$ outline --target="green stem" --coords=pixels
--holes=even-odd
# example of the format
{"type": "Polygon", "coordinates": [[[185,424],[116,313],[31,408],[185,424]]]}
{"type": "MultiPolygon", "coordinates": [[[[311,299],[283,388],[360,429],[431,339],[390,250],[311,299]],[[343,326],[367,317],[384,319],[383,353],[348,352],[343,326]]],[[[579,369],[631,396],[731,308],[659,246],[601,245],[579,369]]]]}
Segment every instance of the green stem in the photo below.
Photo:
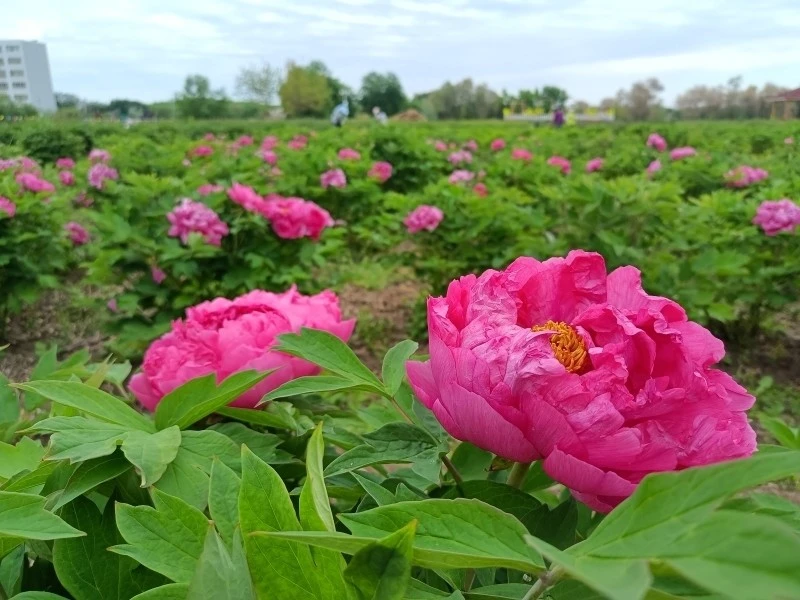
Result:
{"type": "Polygon", "coordinates": [[[561,579],[563,572],[560,567],[556,567],[549,571],[544,572],[521,600],[536,600],[540,598],[545,591],[551,587],[561,579]]]}
{"type": "Polygon", "coordinates": [[[460,473],[453,463],[449,457],[445,454],[442,458],[442,461],[451,475],[456,484],[460,487],[463,483],[463,479],[460,473]]]}
{"type": "Polygon", "coordinates": [[[512,468],[508,478],[507,483],[510,486],[519,489],[523,482],[532,463],[524,463],[516,462],[512,468]]]}

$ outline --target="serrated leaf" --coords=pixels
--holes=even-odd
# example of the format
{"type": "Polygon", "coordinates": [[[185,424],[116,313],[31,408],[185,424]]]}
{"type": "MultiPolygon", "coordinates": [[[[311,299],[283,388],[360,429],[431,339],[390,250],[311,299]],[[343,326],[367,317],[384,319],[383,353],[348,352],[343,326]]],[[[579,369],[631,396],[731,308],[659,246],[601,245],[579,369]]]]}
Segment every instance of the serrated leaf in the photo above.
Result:
{"type": "Polygon", "coordinates": [[[413,521],[404,527],[382,539],[369,544],[357,552],[350,561],[344,573],[345,579],[355,591],[359,600],[402,600],[411,577],[413,542],[417,523],[413,521]]]}
{"type": "Polygon", "coordinates": [[[44,509],[46,498],[37,495],[8,492],[0,492],[0,535],[14,537],[37,540],[50,540],[83,536],[83,532],[79,531],[51,512],[44,509]]]}
{"type": "Polygon", "coordinates": [[[406,361],[415,353],[419,346],[419,343],[409,340],[404,340],[389,349],[383,360],[382,369],[382,378],[387,391],[390,396],[394,396],[400,388],[406,374],[406,361]]]}

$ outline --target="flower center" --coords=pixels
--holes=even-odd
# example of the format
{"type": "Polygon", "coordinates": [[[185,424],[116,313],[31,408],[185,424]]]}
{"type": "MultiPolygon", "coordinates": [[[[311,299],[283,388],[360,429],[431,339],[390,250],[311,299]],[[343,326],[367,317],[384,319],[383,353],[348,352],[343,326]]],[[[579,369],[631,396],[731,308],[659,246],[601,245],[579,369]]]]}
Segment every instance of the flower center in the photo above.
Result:
{"type": "Polygon", "coordinates": [[[588,354],[586,346],[582,338],[574,328],[563,322],[548,321],[544,324],[531,327],[533,332],[546,331],[556,332],[550,337],[550,344],[556,358],[569,372],[576,373],[583,371],[587,364],[588,354]]]}

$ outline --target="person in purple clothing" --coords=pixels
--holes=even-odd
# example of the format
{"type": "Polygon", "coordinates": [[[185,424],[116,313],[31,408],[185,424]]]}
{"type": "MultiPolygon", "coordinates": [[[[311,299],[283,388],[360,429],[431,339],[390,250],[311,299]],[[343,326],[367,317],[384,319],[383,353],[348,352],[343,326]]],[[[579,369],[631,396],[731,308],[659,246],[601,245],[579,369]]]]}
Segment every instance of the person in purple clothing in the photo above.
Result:
{"type": "Polygon", "coordinates": [[[556,127],[561,127],[564,123],[564,113],[562,108],[558,107],[554,112],[553,122],[556,127]]]}

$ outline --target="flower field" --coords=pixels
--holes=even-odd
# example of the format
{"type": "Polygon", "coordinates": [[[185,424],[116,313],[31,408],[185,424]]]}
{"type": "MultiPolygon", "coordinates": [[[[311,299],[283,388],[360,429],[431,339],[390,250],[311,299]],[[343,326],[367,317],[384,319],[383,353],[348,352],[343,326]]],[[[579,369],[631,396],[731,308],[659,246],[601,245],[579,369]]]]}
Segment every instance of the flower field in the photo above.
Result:
{"type": "Polygon", "coordinates": [[[800,598],[800,142],[800,131],[781,123],[703,123],[552,128],[500,123],[357,123],[336,130],[313,121],[270,124],[246,122],[144,123],[127,130],[112,124],[8,124],[0,134],[0,341],[0,494],[0,599],[57,600],[298,599],[627,600],[800,598]]]}

